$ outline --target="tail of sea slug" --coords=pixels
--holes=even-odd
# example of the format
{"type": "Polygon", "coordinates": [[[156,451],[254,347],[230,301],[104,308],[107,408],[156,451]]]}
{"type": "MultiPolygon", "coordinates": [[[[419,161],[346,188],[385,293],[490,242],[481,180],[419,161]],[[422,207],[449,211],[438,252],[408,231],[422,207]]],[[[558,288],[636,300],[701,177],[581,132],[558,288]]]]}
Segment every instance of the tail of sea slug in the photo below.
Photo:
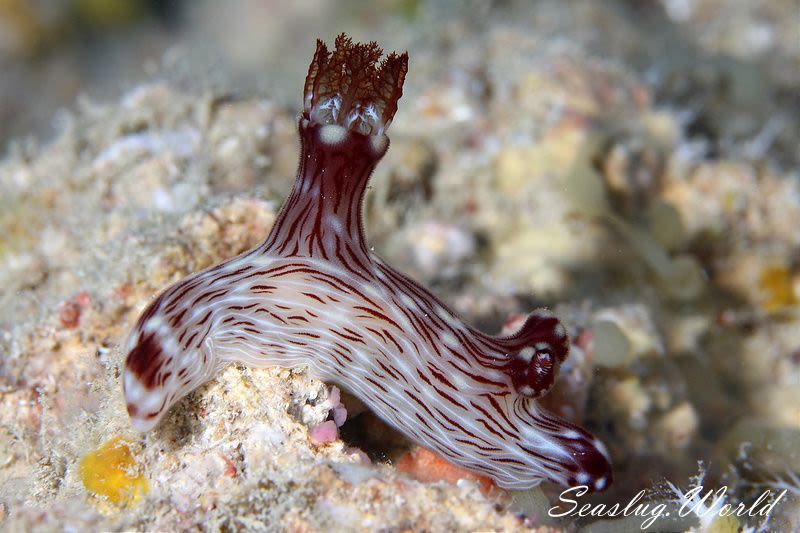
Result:
{"type": "Polygon", "coordinates": [[[148,431],[154,427],[172,403],[209,379],[219,368],[210,332],[224,309],[221,303],[232,289],[216,281],[237,267],[237,257],[213,268],[191,276],[171,286],[149,304],[138,320],[128,340],[126,362],[123,377],[123,389],[133,427],[141,431],[148,431]]]}

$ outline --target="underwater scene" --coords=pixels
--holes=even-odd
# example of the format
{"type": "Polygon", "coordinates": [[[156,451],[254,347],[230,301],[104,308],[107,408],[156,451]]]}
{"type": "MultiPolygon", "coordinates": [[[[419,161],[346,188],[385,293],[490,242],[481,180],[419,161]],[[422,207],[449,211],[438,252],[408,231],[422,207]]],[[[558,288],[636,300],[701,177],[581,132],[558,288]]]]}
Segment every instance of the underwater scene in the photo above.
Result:
{"type": "Polygon", "coordinates": [[[788,532],[800,530],[800,12],[797,0],[299,0],[0,0],[0,532],[188,531],[349,532],[788,532]]]}

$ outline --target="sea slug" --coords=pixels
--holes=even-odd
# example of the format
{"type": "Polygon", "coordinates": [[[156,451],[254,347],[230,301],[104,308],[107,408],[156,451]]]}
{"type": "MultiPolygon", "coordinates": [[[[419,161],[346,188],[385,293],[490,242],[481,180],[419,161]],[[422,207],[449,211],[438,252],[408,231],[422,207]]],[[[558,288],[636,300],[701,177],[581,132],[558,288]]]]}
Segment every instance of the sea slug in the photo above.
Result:
{"type": "Polygon", "coordinates": [[[611,466],[603,445],[588,432],[543,410],[535,400],[549,390],[570,348],[565,327],[546,310],[533,311],[517,334],[496,338],[473,329],[424,288],[388,265],[368,249],[362,225],[362,203],[370,175],[390,145],[385,133],[398,107],[409,56],[392,53],[381,61],[382,51],[376,43],[356,44],[341,34],[332,53],[319,41],[305,82],[304,109],[298,123],[302,150],[297,179],[265,242],[255,249],[178,282],[161,293],[142,313],[128,341],[123,386],[132,425],[143,432],[152,429],[175,402],[214,376],[230,361],[255,366],[307,367],[318,379],[339,384],[366,403],[372,411],[411,439],[453,463],[494,479],[501,488],[527,489],[545,480],[602,490],[611,482],[611,466]]]}

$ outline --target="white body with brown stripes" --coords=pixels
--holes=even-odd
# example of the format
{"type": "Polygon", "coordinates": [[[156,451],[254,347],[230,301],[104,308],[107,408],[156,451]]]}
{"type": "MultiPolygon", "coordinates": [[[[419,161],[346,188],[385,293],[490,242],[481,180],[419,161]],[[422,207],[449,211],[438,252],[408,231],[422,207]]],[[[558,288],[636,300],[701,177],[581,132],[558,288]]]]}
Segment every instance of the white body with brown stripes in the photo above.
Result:
{"type": "Polygon", "coordinates": [[[360,100],[325,75],[375,56],[372,47],[338,40],[332,59],[319,45],[306,85],[306,111],[299,122],[302,151],[298,178],[266,241],[254,250],[184,280],[167,289],[144,311],[129,339],[123,385],[133,426],[145,432],[155,426],[172,404],[214,376],[225,364],[235,361],[254,366],[307,367],[316,378],[337,383],[361,399],[377,415],[415,441],[455,464],[491,477],[503,488],[525,489],[547,479],[563,484],[582,484],[599,491],[611,480],[611,468],[602,444],[584,430],[544,411],[535,400],[550,389],[570,347],[565,330],[556,318],[542,311],[531,314],[519,332],[509,337],[491,337],[469,327],[424,288],[391,268],[368,250],[361,222],[362,201],[370,174],[389,146],[383,132],[395,111],[386,98],[397,100],[405,71],[405,56],[390,56],[378,70],[372,58],[373,82],[393,84],[394,92],[375,89],[374,101],[360,100]],[[335,84],[339,91],[326,99],[309,97],[309,93],[327,95],[335,84]]]}

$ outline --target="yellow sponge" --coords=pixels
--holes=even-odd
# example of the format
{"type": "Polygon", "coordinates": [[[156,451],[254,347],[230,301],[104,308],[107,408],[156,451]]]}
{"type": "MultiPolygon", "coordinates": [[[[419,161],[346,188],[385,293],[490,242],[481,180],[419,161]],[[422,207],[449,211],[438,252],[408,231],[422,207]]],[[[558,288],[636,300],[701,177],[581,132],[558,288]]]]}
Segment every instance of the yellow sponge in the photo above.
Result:
{"type": "Polygon", "coordinates": [[[122,438],[118,436],[109,440],[98,449],[87,454],[83,457],[79,465],[79,474],[85,488],[89,492],[117,506],[126,506],[137,503],[148,490],[146,479],[140,472],[129,446],[122,438]]]}

